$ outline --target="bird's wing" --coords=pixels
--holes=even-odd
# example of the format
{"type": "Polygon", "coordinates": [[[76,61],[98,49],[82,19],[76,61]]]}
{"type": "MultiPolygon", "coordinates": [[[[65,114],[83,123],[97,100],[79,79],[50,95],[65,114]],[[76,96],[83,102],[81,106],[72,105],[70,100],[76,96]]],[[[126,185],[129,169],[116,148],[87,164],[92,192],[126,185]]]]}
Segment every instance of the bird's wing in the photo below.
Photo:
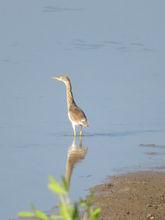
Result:
{"type": "Polygon", "coordinates": [[[72,120],[78,123],[83,123],[81,124],[87,123],[87,119],[84,112],[77,106],[71,106],[69,110],[69,114],[71,119],[72,120]]]}

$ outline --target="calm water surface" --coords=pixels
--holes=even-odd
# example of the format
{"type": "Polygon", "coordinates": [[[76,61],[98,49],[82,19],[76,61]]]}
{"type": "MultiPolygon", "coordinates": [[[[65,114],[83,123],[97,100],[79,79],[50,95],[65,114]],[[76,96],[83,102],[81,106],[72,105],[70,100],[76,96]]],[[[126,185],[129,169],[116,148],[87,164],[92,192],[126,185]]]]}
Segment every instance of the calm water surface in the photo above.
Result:
{"type": "Polygon", "coordinates": [[[0,24],[1,28],[0,47],[0,177],[0,217],[4,220],[14,217],[19,210],[28,210],[31,203],[35,204],[38,208],[49,211],[56,203],[56,199],[47,189],[48,175],[54,175],[59,181],[62,174],[71,179],[70,192],[72,199],[76,199],[87,194],[90,187],[103,181],[109,175],[113,175],[134,170],[155,169],[163,169],[165,165],[165,123],[165,87],[164,60],[165,54],[164,1],[155,1],[151,0],[141,1],[122,0],[112,1],[106,0],[100,1],[32,0],[27,1],[17,0],[13,1],[4,0],[0,1],[0,24]],[[73,146],[72,128],[67,118],[66,110],[65,89],[64,84],[51,80],[52,76],[67,72],[71,78],[75,99],[85,112],[88,117],[90,127],[86,130],[81,144],[76,140],[77,148],[73,146]],[[156,146],[144,146],[140,144],[155,144],[156,146]]]}

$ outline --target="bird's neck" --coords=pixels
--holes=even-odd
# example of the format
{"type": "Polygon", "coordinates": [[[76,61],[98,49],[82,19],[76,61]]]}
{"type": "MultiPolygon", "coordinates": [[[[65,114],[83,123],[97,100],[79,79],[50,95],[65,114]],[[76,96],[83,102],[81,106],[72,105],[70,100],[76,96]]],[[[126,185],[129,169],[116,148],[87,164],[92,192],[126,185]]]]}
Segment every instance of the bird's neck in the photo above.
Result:
{"type": "Polygon", "coordinates": [[[73,99],[72,87],[70,82],[69,80],[66,84],[66,90],[67,104],[68,110],[72,104],[75,104],[74,97],[73,99]]]}

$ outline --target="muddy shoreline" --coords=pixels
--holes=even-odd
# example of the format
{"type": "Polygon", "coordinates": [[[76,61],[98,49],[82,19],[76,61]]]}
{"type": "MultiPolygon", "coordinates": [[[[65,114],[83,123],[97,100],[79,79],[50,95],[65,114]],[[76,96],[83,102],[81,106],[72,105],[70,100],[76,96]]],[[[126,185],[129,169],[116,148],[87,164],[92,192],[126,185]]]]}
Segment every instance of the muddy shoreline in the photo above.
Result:
{"type": "Polygon", "coordinates": [[[119,176],[110,177],[105,183],[96,186],[91,189],[94,196],[92,200],[95,205],[101,208],[101,220],[165,220],[165,173],[163,172],[150,171],[140,172],[126,174],[119,176]]]}

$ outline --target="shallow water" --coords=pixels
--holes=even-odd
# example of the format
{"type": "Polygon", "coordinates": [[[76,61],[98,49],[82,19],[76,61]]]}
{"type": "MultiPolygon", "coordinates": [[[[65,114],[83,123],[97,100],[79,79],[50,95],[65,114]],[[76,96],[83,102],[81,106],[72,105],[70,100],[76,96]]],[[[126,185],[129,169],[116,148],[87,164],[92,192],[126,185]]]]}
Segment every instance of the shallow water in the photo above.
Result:
{"type": "Polygon", "coordinates": [[[165,86],[164,61],[165,45],[164,41],[165,31],[163,22],[165,18],[164,9],[165,5],[163,1],[154,1],[150,0],[133,2],[129,0],[124,1],[77,1],[31,0],[27,1],[17,0],[13,1],[3,0],[0,4],[1,39],[0,44],[0,130],[0,173],[1,177],[0,190],[0,213],[1,219],[5,220],[15,216],[18,211],[29,209],[31,203],[44,210],[49,210],[56,204],[56,200],[47,189],[48,175],[53,175],[59,180],[66,173],[67,155],[73,140],[72,128],[67,118],[66,110],[65,87],[61,83],[51,80],[52,76],[67,72],[72,79],[73,91],[76,101],[85,112],[88,118],[90,127],[84,130],[84,135],[82,145],[86,151],[80,163],[76,162],[72,171],[70,192],[73,199],[86,195],[89,188],[93,185],[104,181],[107,176],[135,170],[150,169],[164,169],[165,153],[164,145],[165,119],[165,86]],[[155,144],[155,147],[146,147],[142,144],[155,144]]]}

